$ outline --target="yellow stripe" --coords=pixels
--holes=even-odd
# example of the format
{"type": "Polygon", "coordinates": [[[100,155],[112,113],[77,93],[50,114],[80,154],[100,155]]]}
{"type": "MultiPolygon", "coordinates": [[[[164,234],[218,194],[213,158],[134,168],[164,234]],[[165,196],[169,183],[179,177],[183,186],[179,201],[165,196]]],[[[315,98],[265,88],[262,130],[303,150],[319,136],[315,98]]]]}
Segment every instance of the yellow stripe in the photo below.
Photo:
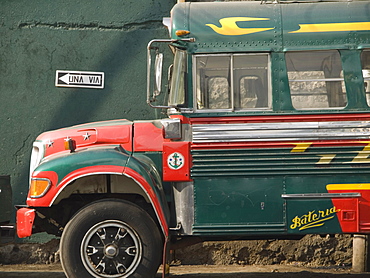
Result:
{"type": "Polygon", "coordinates": [[[322,157],[320,159],[316,164],[330,164],[333,159],[335,158],[336,154],[326,154],[324,155],[317,155],[322,157]]]}
{"type": "Polygon", "coordinates": [[[333,190],[370,190],[370,183],[355,183],[351,184],[330,184],[326,185],[326,188],[328,191],[333,190]]]}
{"type": "Polygon", "coordinates": [[[290,144],[297,145],[290,151],[293,152],[305,152],[307,148],[309,148],[310,147],[312,143],[292,143],[290,144]]]}
{"type": "Polygon", "coordinates": [[[359,31],[369,31],[370,29],[370,22],[356,22],[354,23],[336,23],[314,24],[299,24],[300,28],[300,29],[297,30],[288,33],[311,33],[324,32],[328,32],[359,31]]]}

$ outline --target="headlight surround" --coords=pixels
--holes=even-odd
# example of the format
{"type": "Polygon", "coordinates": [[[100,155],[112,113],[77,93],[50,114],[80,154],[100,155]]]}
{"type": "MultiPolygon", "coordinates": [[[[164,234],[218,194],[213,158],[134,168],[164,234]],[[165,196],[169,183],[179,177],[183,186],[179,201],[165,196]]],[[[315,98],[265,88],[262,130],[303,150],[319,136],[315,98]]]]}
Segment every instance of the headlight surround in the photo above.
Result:
{"type": "Polygon", "coordinates": [[[31,152],[30,169],[30,178],[32,175],[32,173],[39,164],[44,156],[45,152],[45,146],[43,142],[37,141],[33,143],[32,154],[31,152]]]}
{"type": "Polygon", "coordinates": [[[51,185],[51,181],[49,179],[45,178],[32,178],[31,181],[30,188],[29,190],[30,198],[38,198],[42,197],[46,194],[49,189],[51,185]]]}

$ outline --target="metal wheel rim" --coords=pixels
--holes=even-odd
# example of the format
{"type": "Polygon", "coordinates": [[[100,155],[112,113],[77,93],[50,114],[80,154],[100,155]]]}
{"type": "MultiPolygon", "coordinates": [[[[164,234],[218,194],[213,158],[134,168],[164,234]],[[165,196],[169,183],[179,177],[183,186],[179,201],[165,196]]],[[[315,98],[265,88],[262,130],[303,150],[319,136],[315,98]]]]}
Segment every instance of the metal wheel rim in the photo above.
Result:
{"type": "Polygon", "coordinates": [[[89,229],[83,237],[81,245],[80,253],[83,264],[88,272],[95,277],[107,277],[111,278],[120,277],[129,277],[136,269],[140,262],[140,259],[142,255],[142,246],[140,238],[136,232],[127,224],[121,221],[113,220],[106,220],[98,223],[89,229]]]}

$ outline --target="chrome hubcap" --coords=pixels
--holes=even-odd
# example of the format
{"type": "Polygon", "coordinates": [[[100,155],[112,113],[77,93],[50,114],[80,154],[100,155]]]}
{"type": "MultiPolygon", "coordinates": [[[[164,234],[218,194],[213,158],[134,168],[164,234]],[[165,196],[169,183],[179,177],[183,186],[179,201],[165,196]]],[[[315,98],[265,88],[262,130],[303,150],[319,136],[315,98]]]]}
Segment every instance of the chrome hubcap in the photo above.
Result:
{"type": "Polygon", "coordinates": [[[132,228],[123,222],[115,220],[108,220],[96,224],[96,225],[90,228],[83,238],[81,246],[81,259],[87,271],[95,277],[108,277],[112,278],[119,277],[129,277],[135,270],[139,264],[142,254],[142,250],[140,238],[132,228]]]}
{"type": "Polygon", "coordinates": [[[110,258],[114,258],[117,254],[118,252],[118,248],[117,250],[116,246],[113,245],[109,245],[105,247],[104,252],[106,256],[110,258]]]}

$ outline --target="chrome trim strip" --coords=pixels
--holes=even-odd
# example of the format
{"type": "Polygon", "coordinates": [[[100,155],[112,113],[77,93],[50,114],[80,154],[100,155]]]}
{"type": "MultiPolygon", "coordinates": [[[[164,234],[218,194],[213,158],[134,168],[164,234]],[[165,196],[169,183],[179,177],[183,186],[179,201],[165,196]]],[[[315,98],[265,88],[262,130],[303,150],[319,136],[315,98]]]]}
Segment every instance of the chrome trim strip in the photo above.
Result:
{"type": "Polygon", "coordinates": [[[226,225],[228,224],[220,225],[212,225],[202,224],[194,225],[192,231],[194,235],[199,235],[207,233],[218,234],[225,234],[225,231],[230,234],[239,233],[255,233],[256,231],[269,232],[286,232],[286,224],[273,224],[275,223],[258,224],[250,223],[252,224],[238,225],[226,225]]]}
{"type": "MultiPolygon", "coordinates": [[[[29,173],[29,177],[31,177],[33,172],[40,164],[45,155],[46,148],[45,146],[45,142],[41,141],[34,141],[33,144],[32,148],[30,164],[29,173]]],[[[29,178],[29,182],[30,184],[30,180],[29,178]]]]}
{"type": "Polygon", "coordinates": [[[338,81],[344,81],[344,78],[319,78],[317,79],[289,79],[289,82],[321,82],[338,81]]]}
{"type": "Polygon", "coordinates": [[[193,143],[237,142],[250,141],[284,141],[307,140],[322,140],[355,139],[364,139],[369,140],[370,134],[370,121],[342,121],[338,122],[290,122],[270,123],[214,124],[196,124],[192,125],[193,143]]]}
{"type": "Polygon", "coordinates": [[[312,193],[308,194],[282,194],[281,197],[285,199],[309,199],[314,198],[314,199],[333,198],[354,198],[361,197],[361,194],[359,193],[312,193]]]}
{"type": "Polygon", "coordinates": [[[65,181],[65,179],[61,180],[58,184],[57,187],[59,188],[58,190],[52,199],[49,203],[48,206],[51,207],[54,203],[60,194],[65,188],[66,187],[71,184],[78,179],[94,175],[108,174],[117,175],[123,175],[123,173],[121,172],[112,172],[108,171],[106,172],[102,172],[98,171],[100,172],[92,172],[84,174],[79,175],[74,177],[70,180],[66,182],[65,181]],[[62,186],[59,186],[63,183],[61,182],[65,182],[62,186]]]}

